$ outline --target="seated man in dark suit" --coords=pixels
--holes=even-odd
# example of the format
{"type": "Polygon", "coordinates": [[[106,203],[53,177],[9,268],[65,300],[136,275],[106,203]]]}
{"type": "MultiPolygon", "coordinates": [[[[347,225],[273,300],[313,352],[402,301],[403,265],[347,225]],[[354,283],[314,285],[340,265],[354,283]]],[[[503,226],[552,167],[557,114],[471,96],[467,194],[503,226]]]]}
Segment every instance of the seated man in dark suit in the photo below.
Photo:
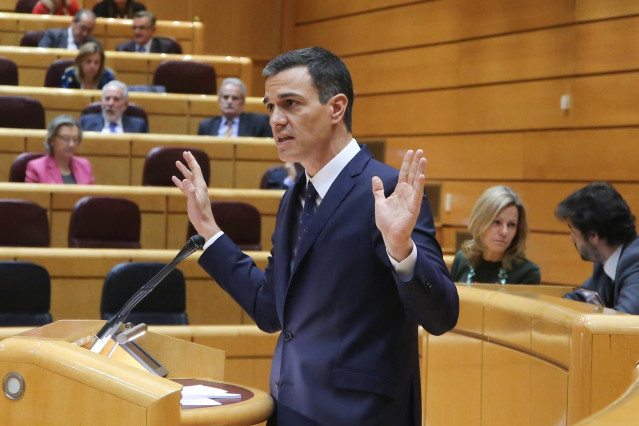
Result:
{"type": "Polygon", "coordinates": [[[102,114],[87,114],[82,116],[80,120],[83,130],[93,131],[105,133],[149,133],[148,125],[144,119],[136,117],[128,116],[124,114],[128,106],[128,90],[125,84],[114,79],[103,87],[102,100],[102,114]]]}
{"type": "Polygon", "coordinates": [[[222,83],[218,95],[218,100],[223,116],[217,116],[207,119],[202,120],[199,125],[198,135],[208,135],[228,137],[236,137],[240,136],[255,137],[272,137],[273,135],[269,121],[269,117],[265,114],[247,113],[243,112],[246,94],[246,86],[240,79],[234,78],[226,78],[222,83]]]}
{"type": "Polygon", "coordinates": [[[300,163],[294,162],[286,162],[283,166],[279,166],[270,168],[262,179],[261,185],[261,189],[287,189],[294,185],[299,175],[304,172],[304,168],[300,163]]]}
{"type": "Polygon", "coordinates": [[[602,182],[594,182],[575,192],[562,201],[558,206],[555,213],[558,218],[566,221],[570,229],[570,238],[583,260],[594,262],[593,274],[575,291],[567,293],[564,298],[597,304],[602,304],[606,307],[631,314],[639,314],[639,238],[636,231],[635,218],[625,200],[610,184],[602,182]],[[599,301],[594,293],[599,295],[599,301]]]}
{"type": "Polygon", "coordinates": [[[96,24],[96,18],[93,12],[87,9],[81,9],[76,14],[73,19],[69,28],[65,29],[49,29],[45,31],[42,39],[38,42],[38,47],[55,48],[59,48],[73,50],[77,50],[85,43],[91,41],[100,44],[98,40],[90,36],[96,24]]]}
{"type": "Polygon", "coordinates": [[[168,40],[153,37],[156,30],[156,18],[151,12],[145,11],[135,13],[132,26],[133,32],[133,40],[117,45],[115,50],[120,51],[146,53],[179,53],[175,48],[174,44],[168,40]]]}

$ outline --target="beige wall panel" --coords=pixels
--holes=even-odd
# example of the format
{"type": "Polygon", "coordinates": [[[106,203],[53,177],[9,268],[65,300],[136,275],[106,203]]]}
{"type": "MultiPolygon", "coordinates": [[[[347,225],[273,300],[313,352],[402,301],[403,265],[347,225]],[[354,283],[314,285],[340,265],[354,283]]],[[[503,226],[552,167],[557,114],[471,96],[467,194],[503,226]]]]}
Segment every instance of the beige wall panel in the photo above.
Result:
{"type": "Polygon", "coordinates": [[[456,1],[437,1],[433,2],[424,2],[403,7],[387,9],[306,24],[298,25],[295,31],[295,47],[321,46],[330,50],[337,54],[346,56],[358,53],[395,49],[450,40],[459,39],[459,9],[456,1]]]}
{"type": "Polygon", "coordinates": [[[535,425],[531,421],[531,359],[529,355],[485,341],[483,347],[483,367],[481,396],[482,410],[481,424],[490,425],[499,425],[514,424],[522,426],[535,425]]]}
{"type": "Polygon", "coordinates": [[[68,232],[69,222],[71,214],[70,211],[52,211],[49,215],[49,223],[51,235],[50,242],[51,247],[68,247],[68,232]]]}
{"type": "Polygon", "coordinates": [[[298,25],[295,32],[296,47],[319,45],[327,48],[340,55],[347,55],[384,50],[389,50],[470,38],[475,37],[540,28],[569,23],[573,17],[572,0],[533,0],[522,2],[514,2],[503,0],[474,1],[470,0],[443,1],[425,2],[364,13],[306,24],[298,25]]]}
{"type": "Polygon", "coordinates": [[[258,189],[260,185],[261,177],[267,170],[269,167],[282,165],[282,161],[276,161],[269,162],[245,161],[237,161],[236,166],[236,176],[237,174],[235,185],[237,187],[258,189]]]}
{"type": "Polygon", "coordinates": [[[374,10],[405,6],[414,3],[420,3],[420,0],[352,0],[348,2],[344,2],[339,0],[311,1],[301,0],[295,0],[296,6],[296,15],[295,17],[298,22],[304,22],[329,19],[345,15],[360,13],[369,13],[374,10]]]}
{"type": "Polygon", "coordinates": [[[570,113],[572,125],[579,127],[589,127],[637,125],[637,112],[639,108],[639,78],[636,72],[578,78],[574,78],[572,87],[573,105],[570,113]]]}
{"type": "Polygon", "coordinates": [[[540,266],[542,283],[547,283],[580,286],[592,273],[593,264],[582,260],[575,248],[568,235],[562,234],[554,234],[532,233],[529,236],[527,246],[527,257],[540,266]]]}
{"type": "Polygon", "coordinates": [[[360,97],[354,110],[353,127],[355,136],[393,136],[430,133],[450,133],[509,130],[538,129],[569,126],[571,120],[559,109],[559,101],[562,94],[569,93],[570,81],[563,79],[555,80],[437,91],[360,97]]]}
{"type": "Polygon", "coordinates": [[[428,371],[427,375],[423,380],[423,392],[422,399],[424,403],[423,412],[427,424],[438,425],[481,425],[481,414],[482,350],[482,344],[481,340],[451,333],[440,336],[433,336],[425,333],[424,338],[428,339],[427,349],[423,352],[427,353],[426,365],[422,365],[422,371],[428,371]]]}
{"type": "MultiPolygon", "coordinates": [[[[174,213],[168,214],[167,225],[170,230],[167,234],[167,247],[172,248],[179,249],[185,244],[186,240],[188,225],[188,217],[185,212],[178,214],[174,213]]],[[[186,198],[184,201],[184,207],[186,207],[186,198]]]]}
{"type": "Polygon", "coordinates": [[[530,425],[555,425],[566,424],[567,415],[566,410],[568,403],[568,396],[567,392],[568,384],[568,376],[567,371],[556,367],[541,360],[533,358],[531,365],[531,387],[530,391],[531,399],[531,414],[530,425]]]}
{"type": "Polygon", "coordinates": [[[229,161],[211,161],[210,180],[210,186],[217,188],[232,188],[236,180],[235,177],[235,168],[233,162],[229,161]]]}
{"type": "Polygon", "coordinates": [[[575,0],[575,21],[583,21],[610,18],[631,15],[639,13],[639,4],[632,0],[608,0],[604,1],[598,0],[575,0]]]}
{"type": "Polygon", "coordinates": [[[129,185],[129,172],[130,162],[128,158],[116,157],[95,156],[79,154],[81,156],[85,156],[90,160],[96,184],[125,185],[129,185]]]}
{"type": "Polygon", "coordinates": [[[579,74],[607,72],[625,70],[636,70],[639,64],[639,53],[628,40],[636,39],[639,35],[639,17],[634,16],[626,18],[583,24],[575,26],[575,72],[579,74]]]}
{"type": "Polygon", "coordinates": [[[100,279],[74,278],[63,278],[56,280],[52,279],[51,296],[51,313],[54,320],[65,319],[75,319],[100,318],[100,308],[101,292],[104,280],[100,279]],[[76,303],[69,304],[71,293],[76,303]]]}
{"type": "Polygon", "coordinates": [[[511,81],[544,78],[570,75],[573,71],[572,59],[573,55],[574,31],[573,27],[562,27],[481,39],[467,42],[459,43],[461,64],[459,81],[461,85],[470,85],[503,81],[511,81]]]}
{"type": "MultiPolygon", "coordinates": [[[[164,213],[155,213],[142,211],[141,220],[141,230],[140,241],[142,248],[151,249],[162,249],[167,247],[166,242],[167,238],[166,234],[168,230],[166,224],[166,217],[164,213]]],[[[143,210],[145,206],[141,206],[141,210],[143,210]]]]}
{"type": "Polygon", "coordinates": [[[352,76],[355,91],[357,95],[379,93],[457,86],[459,84],[460,44],[440,45],[375,53],[343,58],[352,76]]]}

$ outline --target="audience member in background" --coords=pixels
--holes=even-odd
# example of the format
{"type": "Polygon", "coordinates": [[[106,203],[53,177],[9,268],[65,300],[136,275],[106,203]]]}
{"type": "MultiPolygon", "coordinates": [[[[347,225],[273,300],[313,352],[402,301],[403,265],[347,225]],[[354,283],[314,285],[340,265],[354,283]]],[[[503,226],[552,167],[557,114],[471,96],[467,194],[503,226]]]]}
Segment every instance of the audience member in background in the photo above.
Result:
{"type": "Polygon", "coordinates": [[[230,137],[246,136],[249,137],[273,137],[267,114],[247,113],[243,112],[245,103],[246,91],[246,86],[240,79],[234,78],[226,78],[222,83],[218,95],[218,102],[223,115],[202,120],[199,124],[198,135],[208,135],[230,137]]]}
{"type": "Polygon", "coordinates": [[[150,133],[145,119],[129,116],[124,114],[128,106],[128,89],[125,83],[115,80],[108,83],[103,87],[101,105],[102,112],[98,113],[82,115],[80,122],[84,131],[93,131],[105,133],[150,133]]]}
{"type": "Polygon", "coordinates": [[[96,89],[102,89],[105,84],[115,79],[113,72],[104,66],[105,57],[102,49],[100,45],[92,42],[88,42],[81,47],[75,59],[75,65],[66,69],[61,78],[61,88],[96,89]]]}
{"type": "Polygon", "coordinates": [[[114,18],[125,18],[132,19],[136,13],[147,9],[143,4],[130,0],[104,0],[94,5],[93,11],[97,17],[114,18]]]}
{"type": "Polygon", "coordinates": [[[486,190],[477,201],[470,215],[468,227],[472,235],[472,239],[463,243],[461,251],[456,254],[451,269],[451,276],[454,282],[516,284],[540,284],[541,274],[538,266],[525,258],[525,247],[528,230],[525,208],[518,195],[507,186],[495,186],[486,190]]]}
{"type": "Polygon", "coordinates": [[[95,15],[89,9],[82,9],[75,14],[69,28],[65,29],[50,29],[46,30],[42,38],[39,42],[38,47],[55,48],[60,48],[72,50],[76,50],[87,42],[92,42],[100,44],[98,40],[90,36],[95,26],[95,15]]]}
{"type": "Polygon", "coordinates": [[[304,169],[300,163],[290,162],[286,162],[284,166],[275,167],[269,170],[268,179],[262,185],[262,189],[287,189],[294,185],[300,173],[303,173],[304,169]]]}
{"type": "Polygon", "coordinates": [[[35,5],[32,11],[33,14],[65,15],[74,16],[79,10],[78,3],[74,0],[39,0],[35,5]]]}
{"type": "Polygon", "coordinates": [[[50,123],[44,145],[48,154],[27,163],[25,182],[36,183],[93,184],[94,180],[91,165],[88,159],[74,156],[82,140],[82,130],[77,120],[71,116],[62,115],[53,119],[50,123]]]}
{"type": "Polygon", "coordinates": [[[174,44],[169,40],[153,37],[156,30],[156,17],[150,12],[146,11],[142,11],[135,14],[132,27],[133,33],[133,40],[115,46],[117,51],[122,51],[144,53],[180,53],[174,49],[174,44]]]}
{"type": "Polygon", "coordinates": [[[594,262],[593,274],[576,290],[565,295],[568,299],[591,302],[592,292],[596,292],[605,306],[631,314],[639,314],[639,241],[635,226],[635,217],[631,212],[629,205],[609,183],[597,182],[592,183],[570,195],[559,204],[555,212],[558,219],[566,221],[570,229],[570,238],[583,260],[594,262]]]}

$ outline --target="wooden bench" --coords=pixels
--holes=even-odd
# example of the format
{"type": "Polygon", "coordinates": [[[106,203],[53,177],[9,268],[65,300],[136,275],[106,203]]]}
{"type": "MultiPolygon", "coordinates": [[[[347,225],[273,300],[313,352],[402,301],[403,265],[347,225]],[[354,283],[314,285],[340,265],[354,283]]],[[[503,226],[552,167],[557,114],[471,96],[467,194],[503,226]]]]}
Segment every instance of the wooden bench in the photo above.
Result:
{"type": "MultiPolygon", "coordinates": [[[[211,187],[220,188],[245,188],[258,189],[263,174],[269,167],[282,164],[278,157],[277,151],[271,138],[224,138],[209,136],[186,136],[128,133],[113,135],[94,132],[85,132],[77,155],[86,157],[91,161],[97,184],[112,185],[141,185],[144,160],[151,149],[158,146],[182,146],[186,148],[197,148],[207,153],[210,159],[211,179],[211,187]]],[[[0,182],[8,181],[10,167],[17,155],[23,152],[44,152],[43,142],[46,136],[46,130],[10,129],[0,129],[0,182]]]]}
{"type": "MultiPolygon", "coordinates": [[[[13,46],[19,46],[22,37],[28,30],[37,30],[42,31],[52,28],[68,28],[72,18],[67,16],[38,15],[4,12],[0,12],[0,45],[13,46]]],[[[199,54],[204,52],[204,25],[200,22],[184,22],[164,20],[157,20],[156,25],[156,34],[160,36],[169,36],[175,38],[181,45],[184,53],[193,54],[199,54]]],[[[92,32],[92,36],[99,40],[103,45],[105,50],[114,50],[118,44],[132,39],[132,19],[124,19],[97,18],[95,27],[92,32]]]]}
{"type": "MultiPolygon", "coordinates": [[[[116,78],[129,85],[145,85],[152,84],[155,70],[163,61],[195,61],[207,63],[215,68],[218,89],[224,79],[230,77],[240,78],[247,86],[247,93],[251,93],[252,75],[253,64],[251,58],[224,56],[200,55],[185,54],[185,55],[105,51],[105,65],[115,72],[116,78]]],[[[78,52],[64,49],[8,46],[0,46],[0,55],[14,61],[18,67],[20,86],[43,87],[48,67],[57,59],[74,60],[78,52]]]]}
{"type": "MultiPolygon", "coordinates": [[[[129,101],[142,107],[147,113],[151,132],[156,133],[190,135],[197,135],[199,123],[202,119],[221,114],[217,95],[199,95],[129,92],[129,101]]],[[[82,110],[91,103],[101,101],[101,90],[85,90],[13,86],[0,86],[0,95],[13,96],[27,96],[38,100],[44,105],[47,123],[59,114],[67,114],[79,118],[82,110]]],[[[266,113],[262,98],[248,97],[245,104],[245,111],[249,112],[266,113]]]]}
{"type": "MultiPolygon", "coordinates": [[[[188,221],[186,211],[186,198],[177,188],[161,187],[139,187],[96,185],[68,185],[13,183],[0,183],[0,198],[32,200],[46,209],[48,213],[51,236],[51,247],[67,247],[68,229],[71,212],[76,202],[81,198],[87,196],[114,196],[128,199],[137,203],[141,211],[141,246],[146,249],[178,249],[185,245],[188,221]]],[[[256,207],[261,213],[261,236],[263,250],[270,250],[272,244],[270,239],[275,226],[275,218],[283,190],[262,190],[210,189],[209,196],[215,200],[234,200],[246,202],[256,207]]]]}

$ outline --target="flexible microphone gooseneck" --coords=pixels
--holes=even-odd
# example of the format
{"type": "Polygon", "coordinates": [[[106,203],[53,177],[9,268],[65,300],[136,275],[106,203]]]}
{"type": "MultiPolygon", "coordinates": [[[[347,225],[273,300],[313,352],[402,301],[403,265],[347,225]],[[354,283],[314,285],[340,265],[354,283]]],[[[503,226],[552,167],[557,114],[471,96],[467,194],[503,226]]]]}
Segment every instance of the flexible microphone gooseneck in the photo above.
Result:
{"type": "Polygon", "coordinates": [[[93,339],[90,346],[90,350],[96,353],[100,353],[113,334],[118,330],[135,306],[151,293],[158,284],[182,261],[198,249],[202,247],[204,243],[204,237],[198,235],[194,235],[189,239],[185,245],[171,262],[164,267],[132,296],[119,311],[100,330],[93,339]]]}

